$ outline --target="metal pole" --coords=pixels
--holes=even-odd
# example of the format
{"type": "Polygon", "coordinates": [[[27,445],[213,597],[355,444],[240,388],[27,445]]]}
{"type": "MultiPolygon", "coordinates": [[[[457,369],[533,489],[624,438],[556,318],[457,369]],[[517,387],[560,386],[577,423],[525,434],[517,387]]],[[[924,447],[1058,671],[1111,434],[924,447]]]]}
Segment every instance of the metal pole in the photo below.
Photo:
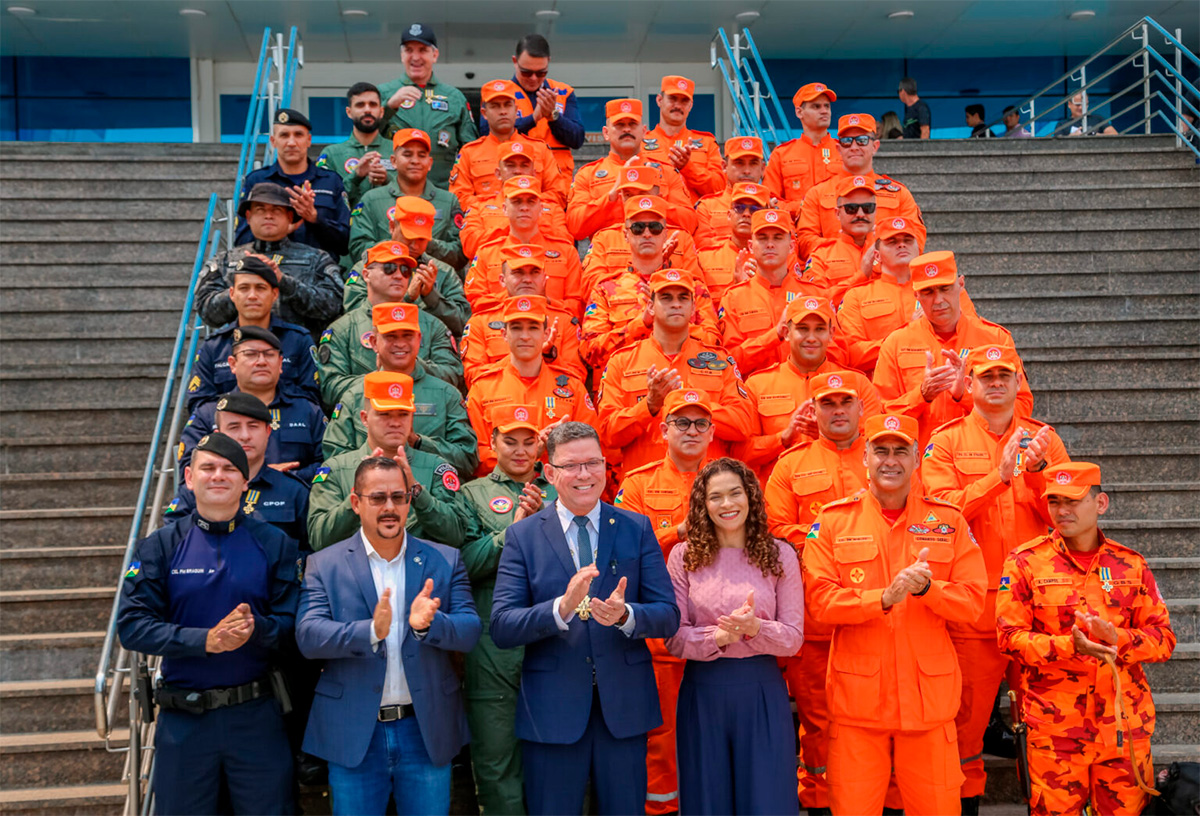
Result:
{"type": "MultiPolygon", "coordinates": [[[[141,794],[140,774],[141,764],[140,722],[138,698],[131,679],[129,694],[129,708],[130,712],[128,745],[129,761],[129,790],[126,811],[136,814],[139,809],[141,794]]],[[[131,655],[131,665],[136,665],[136,655],[131,655]]]]}
{"type": "MultiPolygon", "coordinates": [[[[1143,54],[1143,82],[1144,114],[1146,118],[1144,131],[1147,136],[1151,133],[1151,106],[1150,73],[1149,59],[1148,55],[1143,54]]],[[[1141,27],[1141,36],[1144,49],[1149,49],[1148,31],[1148,27],[1144,22],[1141,27]]]]}
{"type": "MultiPolygon", "coordinates": [[[[1175,82],[1176,96],[1175,103],[1176,109],[1182,111],[1182,88],[1180,80],[1182,68],[1182,54],[1178,45],[1175,46],[1175,65],[1176,73],[1175,82]]],[[[1177,42],[1181,41],[1182,31],[1178,27],[1175,31],[1175,38],[1177,42]]],[[[1177,132],[1176,137],[1176,147],[1182,147],[1182,138],[1177,132]]],[[[1177,127],[1181,133],[1184,129],[1182,121],[1177,121],[1177,127]]]]}

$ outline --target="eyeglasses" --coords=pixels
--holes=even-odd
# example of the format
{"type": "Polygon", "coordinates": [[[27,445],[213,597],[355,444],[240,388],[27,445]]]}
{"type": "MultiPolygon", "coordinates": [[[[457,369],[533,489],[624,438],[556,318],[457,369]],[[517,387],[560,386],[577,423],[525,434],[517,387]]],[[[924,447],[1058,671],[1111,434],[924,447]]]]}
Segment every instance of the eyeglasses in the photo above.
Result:
{"type": "Polygon", "coordinates": [[[750,215],[764,208],[760,205],[748,203],[734,203],[731,208],[737,213],[741,215],[750,215]]]}
{"type": "Polygon", "coordinates": [[[854,203],[846,202],[839,206],[848,214],[854,215],[861,211],[866,214],[873,214],[876,210],[876,203],[872,202],[862,203],[854,203]]]}
{"type": "Polygon", "coordinates": [[[591,471],[603,471],[605,464],[605,459],[597,459],[587,460],[583,462],[558,464],[550,463],[553,467],[562,470],[566,475],[573,476],[584,470],[591,471]]]}
{"type": "Polygon", "coordinates": [[[633,235],[640,236],[648,229],[652,235],[657,236],[663,232],[665,228],[665,223],[657,221],[640,221],[630,223],[628,227],[630,231],[633,235]]]}
{"type": "Polygon", "coordinates": [[[398,272],[405,276],[411,276],[414,271],[413,267],[406,265],[386,262],[379,264],[380,270],[383,274],[389,276],[398,272]]]}
{"type": "Polygon", "coordinates": [[[355,493],[361,499],[365,500],[370,506],[378,508],[386,505],[389,501],[396,506],[407,504],[411,501],[411,490],[389,492],[388,494],[383,492],[367,494],[355,493]]]}
{"type": "Polygon", "coordinates": [[[839,137],[838,141],[842,147],[849,147],[853,144],[857,144],[861,146],[865,146],[873,140],[872,134],[860,134],[862,135],[839,137]]]}
{"type": "Polygon", "coordinates": [[[674,427],[682,433],[687,433],[693,426],[700,434],[706,431],[714,424],[709,418],[696,418],[690,419],[681,417],[675,419],[667,420],[666,424],[674,427]]]}
{"type": "Polygon", "coordinates": [[[273,349],[260,350],[250,349],[235,352],[235,356],[240,356],[245,360],[249,362],[254,362],[261,359],[271,361],[280,357],[280,351],[273,349]]]}
{"type": "Polygon", "coordinates": [[[537,71],[518,67],[517,70],[520,75],[527,78],[535,78],[544,79],[548,74],[548,69],[538,70],[537,71]]]}

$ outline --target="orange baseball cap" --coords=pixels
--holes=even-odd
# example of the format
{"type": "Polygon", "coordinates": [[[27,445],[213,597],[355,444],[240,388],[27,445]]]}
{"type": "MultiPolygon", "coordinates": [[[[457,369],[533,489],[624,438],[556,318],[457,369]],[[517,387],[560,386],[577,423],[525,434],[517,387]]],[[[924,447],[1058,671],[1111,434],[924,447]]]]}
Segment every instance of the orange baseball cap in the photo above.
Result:
{"type": "Polygon", "coordinates": [[[411,376],[398,372],[376,371],[365,374],[363,380],[364,396],[376,411],[406,411],[410,412],[414,411],[413,382],[411,376]]]}
{"type": "Polygon", "coordinates": [[[800,87],[793,96],[793,102],[795,107],[799,107],[802,103],[814,100],[821,95],[826,95],[832,103],[837,100],[837,96],[835,92],[822,83],[809,83],[800,87]]]}
{"type": "Polygon", "coordinates": [[[850,131],[860,131],[870,134],[874,134],[877,128],[876,121],[872,115],[862,113],[844,115],[839,118],[837,131],[839,136],[850,135],[850,131]]]}
{"type": "Polygon", "coordinates": [[[695,83],[691,80],[681,76],[671,75],[663,77],[661,82],[660,91],[663,95],[672,94],[680,94],[693,99],[695,83]]]}
{"type": "Polygon", "coordinates": [[[1003,368],[1015,373],[1020,372],[1022,367],[1021,360],[1015,348],[1007,346],[989,345],[975,347],[968,354],[965,365],[968,374],[986,371],[996,368],[1003,368]]]}
{"type": "Polygon", "coordinates": [[[397,149],[406,144],[414,141],[422,143],[427,149],[431,149],[431,140],[427,133],[420,129],[408,128],[403,128],[395,132],[392,138],[393,150],[397,149]]]}
{"type": "Polygon", "coordinates": [[[437,210],[431,202],[417,196],[403,196],[396,199],[394,213],[392,217],[393,222],[400,225],[401,231],[405,238],[410,240],[423,238],[427,240],[432,239],[432,232],[437,210]]]}
{"type": "Polygon", "coordinates": [[[773,209],[764,209],[751,214],[751,234],[757,234],[761,229],[774,228],[780,229],[789,234],[792,232],[793,226],[792,219],[786,211],[773,209]]]}
{"type": "Polygon", "coordinates": [[[653,189],[658,180],[652,170],[647,168],[630,167],[620,170],[621,176],[618,186],[618,190],[632,190],[640,192],[648,192],[653,189]]]}
{"type": "Polygon", "coordinates": [[[481,87],[481,101],[486,103],[492,99],[499,98],[509,98],[515,100],[517,99],[518,87],[515,83],[509,80],[498,79],[487,82],[481,87]]]}
{"type": "Polygon", "coordinates": [[[372,246],[367,252],[367,264],[380,263],[397,263],[414,267],[418,265],[417,261],[411,257],[409,248],[403,243],[393,240],[387,240],[372,246]]]}
{"type": "Polygon", "coordinates": [[[643,214],[655,215],[665,220],[667,212],[667,202],[659,196],[647,195],[639,197],[635,196],[630,198],[625,202],[624,208],[625,220],[630,221],[636,216],[643,214]]]}
{"type": "Polygon", "coordinates": [[[515,403],[509,403],[493,407],[488,414],[493,428],[501,433],[508,433],[514,430],[524,428],[538,434],[540,429],[535,421],[538,416],[538,411],[535,405],[515,403]]]}
{"type": "Polygon", "coordinates": [[[873,182],[862,175],[855,175],[846,177],[839,182],[836,192],[839,197],[843,197],[857,190],[863,190],[875,195],[875,188],[873,182]]]}
{"type": "Polygon", "coordinates": [[[756,137],[743,136],[729,139],[725,142],[725,157],[730,160],[743,156],[755,156],[761,158],[763,154],[762,142],[760,138],[756,137]]]}
{"type": "Polygon", "coordinates": [[[498,162],[503,162],[515,156],[523,156],[527,158],[532,162],[533,158],[525,143],[514,139],[507,142],[501,143],[498,153],[498,162]]]}
{"type": "Polygon", "coordinates": [[[501,256],[510,268],[517,268],[533,266],[539,269],[544,269],[545,250],[541,245],[535,245],[520,244],[502,247],[501,256]]]}
{"type": "Polygon", "coordinates": [[[372,306],[372,323],[377,332],[384,334],[406,329],[420,333],[419,318],[419,307],[414,304],[398,302],[387,302],[372,306]]]}
{"type": "Polygon", "coordinates": [[[814,296],[796,297],[789,303],[785,311],[785,316],[788,322],[798,323],[805,317],[811,314],[820,316],[828,323],[832,324],[836,312],[828,298],[814,296]]]}
{"type": "Polygon", "coordinates": [[[686,270],[675,268],[669,268],[656,271],[650,276],[649,287],[653,294],[664,289],[672,287],[679,287],[684,288],[691,292],[695,291],[695,284],[692,274],[686,270]]]}
{"type": "Polygon", "coordinates": [[[731,201],[748,200],[752,201],[763,207],[769,206],[770,193],[767,188],[763,185],[751,182],[738,182],[733,187],[731,194],[731,201]]]}
{"type": "Polygon", "coordinates": [[[907,219],[900,217],[895,217],[890,219],[886,219],[881,223],[877,223],[875,228],[876,238],[882,240],[901,234],[907,234],[914,238],[918,238],[919,236],[914,223],[907,219]]]}
{"type": "Polygon", "coordinates": [[[896,414],[879,414],[865,418],[864,425],[867,441],[872,442],[881,436],[897,436],[912,444],[918,439],[918,424],[916,419],[908,416],[896,414]]]}
{"type": "Polygon", "coordinates": [[[1053,495],[1063,496],[1075,500],[1081,499],[1090,491],[1091,487],[1101,485],[1101,471],[1099,466],[1089,462],[1075,461],[1049,467],[1044,471],[1046,485],[1043,498],[1053,495]]]}
{"type": "Polygon", "coordinates": [[[810,393],[813,400],[817,400],[825,396],[833,394],[846,394],[858,397],[858,391],[848,383],[853,381],[848,371],[836,371],[816,375],[809,381],[810,393]]]}
{"type": "Polygon", "coordinates": [[[665,418],[682,409],[690,406],[699,408],[712,417],[713,409],[704,391],[692,389],[681,389],[670,391],[664,400],[660,415],[665,418]]]}
{"type": "Polygon", "coordinates": [[[910,262],[912,290],[918,291],[922,289],[951,284],[957,279],[958,275],[954,253],[950,251],[936,251],[919,255],[910,262]]]}
{"type": "Polygon", "coordinates": [[[634,119],[640,123],[643,118],[643,105],[639,99],[627,98],[609,100],[605,106],[606,119],[612,121],[618,121],[622,119],[634,119]]]}
{"type": "Polygon", "coordinates": [[[546,320],[548,307],[546,297],[534,295],[521,295],[508,298],[504,301],[503,322],[508,323],[516,320],[527,319],[542,322],[546,320]]]}
{"type": "Polygon", "coordinates": [[[502,189],[505,200],[524,195],[530,195],[536,197],[540,197],[540,193],[541,187],[540,183],[536,178],[528,176],[515,176],[505,181],[502,189]]]}

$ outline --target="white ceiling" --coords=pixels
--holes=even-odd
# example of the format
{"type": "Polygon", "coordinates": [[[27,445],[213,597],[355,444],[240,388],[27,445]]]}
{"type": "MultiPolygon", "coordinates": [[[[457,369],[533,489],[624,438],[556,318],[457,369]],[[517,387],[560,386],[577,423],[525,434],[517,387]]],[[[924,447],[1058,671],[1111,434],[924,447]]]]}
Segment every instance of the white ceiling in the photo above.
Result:
{"type": "Polygon", "coordinates": [[[23,6],[35,9],[35,15],[0,14],[0,54],[26,56],[120,56],[195,57],[226,61],[255,60],[264,27],[299,26],[307,60],[315,62],[382,62],[396,59],[400,32],[416,19],[433,27],[440,41],[442,62],[505,61],[518,37],[530,31],[549,33],[556,60],[568,62],[694,62],[707,60],[708,44],[719,25],[732,29],[736,13],[753,9],[762,15],[750,28],[764,57],[821,59],[1089,54],[1145,14],[1172,30],[1179,26],[1189,47],[1197,48],[1200,4],[1193,0],[767,0],[443,0],[421,4],[385,0],[1,0],[0,7],[23,6]],[[551,26],[537,20],[535,12],[550,7],[561,14],[551,26]],[[1079,8],[1096,11],[1089,21],[1069,21],[1068,15],[1079,8]],[[914,10],[912,19],[888,20],[888,12],[914,10]],[[180,16],[181,8],[201,9],[207,16],[180,16]],[[366,17],[343,16],[348,9],[366,10],[366,17]]]}

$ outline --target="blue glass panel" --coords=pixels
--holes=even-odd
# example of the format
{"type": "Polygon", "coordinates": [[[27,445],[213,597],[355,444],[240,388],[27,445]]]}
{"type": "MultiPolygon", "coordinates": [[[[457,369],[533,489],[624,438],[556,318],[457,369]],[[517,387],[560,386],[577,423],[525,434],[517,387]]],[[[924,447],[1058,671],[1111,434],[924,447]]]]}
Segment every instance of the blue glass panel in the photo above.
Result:
{"type": "Polygon", "coordinates": [[[313,143],[318,144],[326,144],[344,141],[351,134],[352,124],[345,114],[346,100],[344,95],[333,97],[309,97],[307,114],[313,126],[313,143]]]}
{"type": "Polygon", "coordinates": [[[580,96],[577,92],[576,97],[582,122],[586,132],[600,132],[605,124],[605,106],[610,97],[588,97],[580,96]]]}
{"type": "Polygon", "coordinates": [[[0,98],[0,141],[12,141],[16,139],[16,103],[14,98],[0,98]]]}
{"type": "Polygon", "coordinates": [[[17,61],[17,95],[76,99],[101,97],[116,98],[153,98],[190,99],[190,61],[186,58],[91,58],[19,57],[17,61]]]}
{"type": "Polygon", "coordinates": [[[15,95],[15,58],[6,56],[7,57],[0,57],[0,96],[5,97],[10,97],[15,95]]]}
{"type": "Polygon", "coordinates": [[[42,99],[18,97],[16,103],[19,124],[18,139],[36,141],[164,142],[192,142],[190,100],[136,99],[78,99],[71,102],[70,116],[65,115],[62,99],[42,99]]]}
{"type": "MultiPolygon", "coordinates": [[[[698,94],[694,97],[692,110],[688,117],[688,124],[691,129],[709,132],[715,132],[715,107],[714,94],[698,94]]],[[[656,94],[651,94],[645,102],[646,119],[648,128],[653,128],[658,124],[660,113],[656,101],[656,94]]]]}

